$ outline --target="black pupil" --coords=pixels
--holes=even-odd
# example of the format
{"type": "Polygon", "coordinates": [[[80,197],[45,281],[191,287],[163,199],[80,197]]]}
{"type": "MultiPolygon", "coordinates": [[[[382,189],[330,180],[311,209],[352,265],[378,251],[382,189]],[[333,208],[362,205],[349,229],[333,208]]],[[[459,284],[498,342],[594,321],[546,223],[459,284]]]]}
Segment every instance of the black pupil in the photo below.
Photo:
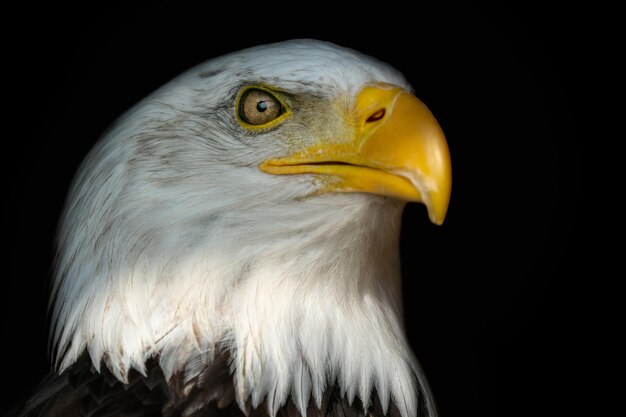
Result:
{"type": "Polygon", "coordinates": [[[267,105],[266,101],[259,101],[256,107],[259,112],[265,112],[267,109],[267,105]]]}

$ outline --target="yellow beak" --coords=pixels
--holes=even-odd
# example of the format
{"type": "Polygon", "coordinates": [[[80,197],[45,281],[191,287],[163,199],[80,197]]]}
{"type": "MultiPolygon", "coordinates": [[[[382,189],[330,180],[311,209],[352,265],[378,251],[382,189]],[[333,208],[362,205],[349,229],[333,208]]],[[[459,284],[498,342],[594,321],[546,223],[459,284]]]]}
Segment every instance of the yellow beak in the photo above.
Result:
{"type": "Polygon", "coordinates": [[[427,207],[430,219],[434,224],[442,224],[448,208],[451,189],[451,165],[449,151],[443,132],[433,115],[423,103],[405,90],[386,84],[367,85],[358,95],[349,122],[354,125],[354,136],[347,141],[319,143],[284,158],[269,160],[259,165],[262,171],[275,175],[318,174],[327,179],[324,192],[365,192],[413,202],[423,202],[427,207]]]}

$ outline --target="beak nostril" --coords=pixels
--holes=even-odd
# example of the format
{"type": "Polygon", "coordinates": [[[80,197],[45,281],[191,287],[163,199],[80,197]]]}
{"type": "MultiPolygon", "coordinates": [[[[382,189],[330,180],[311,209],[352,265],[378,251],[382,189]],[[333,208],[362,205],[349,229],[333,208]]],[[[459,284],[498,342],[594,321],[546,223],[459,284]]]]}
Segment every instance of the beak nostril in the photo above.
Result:
{"type": "Polygon", "coordinates": [[[383,118],[385,114],[385,108],[383,108],[378,110],[369,116],[366,121],[368,123],[374,122],[379,120],[383,118]]]}

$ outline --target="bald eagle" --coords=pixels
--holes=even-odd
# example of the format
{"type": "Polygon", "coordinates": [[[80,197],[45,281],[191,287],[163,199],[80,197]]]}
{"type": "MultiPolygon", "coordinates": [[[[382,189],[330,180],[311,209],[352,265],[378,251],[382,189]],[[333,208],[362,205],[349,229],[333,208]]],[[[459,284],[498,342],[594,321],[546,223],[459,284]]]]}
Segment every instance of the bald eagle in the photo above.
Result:
{"type": "Polygon", "coordinates": [[[451,187],[450,156],[442,130],[426,106],[414,96],[405,78],[391,66],[352,50],[321,41],[297,40],[251,48],[214,59],[188,70],[141,101],[120,118],[87,155],[74,180],[60,222],[52,290],[52,332],[54,371],[19,412],[26,416],[268,416],[436,416],[436,409],[426,380],[406,340],[403,327],[398,244],[402,209],[408,201],[425,203],[431,222],[442,224],[447,210],[451,187]]]}

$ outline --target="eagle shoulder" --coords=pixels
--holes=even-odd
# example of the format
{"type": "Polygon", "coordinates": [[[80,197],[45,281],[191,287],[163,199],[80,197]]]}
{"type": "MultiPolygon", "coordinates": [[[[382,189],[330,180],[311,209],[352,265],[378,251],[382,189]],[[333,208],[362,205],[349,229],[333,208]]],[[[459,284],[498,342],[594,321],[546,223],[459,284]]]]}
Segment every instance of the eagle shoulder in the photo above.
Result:
{"type": "MultiPolygon", "coordinates": [[[[104,366],[99,373],[94,367],[88,354],[84,353],[77,362],[60,375],[51,375],[37,387],[36,392],[20,411],[13,415],[20,417],[183,417],[269,417],[265,401],[254,409],[249,404],[242,410],[235,400],[235,389],[229,366],[230,358],[227,352],[222,352],[204,369],[191,380],[186,380],[181,372],[166,380],[156,358],[151,359],[146,365],[146,376],[134,370],[130,373],[128,383],[121,382],[104,366]]],[[[340,388],[336,386],[326,390],[321,408],[317,408],[314,401],[309,402],[307,417],[401,417],[398,410],[392,403],[386,415],[383,411],[377,395],[373,395],[373,401],[366,411],[358,397],[351,403],[340,392],[340,388]]],[[[286,404],[277,411],[278,417],[302,417],[291,396],[286,404]]]]}

